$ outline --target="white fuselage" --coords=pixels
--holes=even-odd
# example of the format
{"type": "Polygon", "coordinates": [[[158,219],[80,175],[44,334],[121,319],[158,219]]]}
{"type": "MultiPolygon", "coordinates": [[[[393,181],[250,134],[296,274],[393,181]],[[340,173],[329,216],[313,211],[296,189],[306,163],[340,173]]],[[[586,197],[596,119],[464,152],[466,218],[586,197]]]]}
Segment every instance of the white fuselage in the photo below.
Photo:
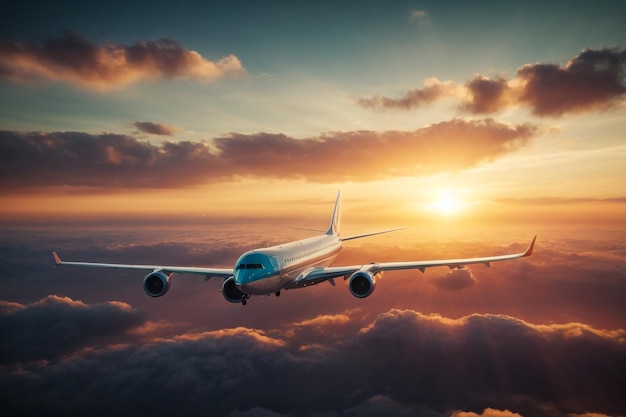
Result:
{"type": "Polygon", "coordinates": [[[273,293],[285,288],[299,288],[298,280],[314,269],[326,267],[336,258],[342,247],[342,240],[337,235],[323,235],[261,249],[257,249],[247,252],[241,256],[235,265],[234,276],[237,287],[247,295],[264,295],[273,293]]]}

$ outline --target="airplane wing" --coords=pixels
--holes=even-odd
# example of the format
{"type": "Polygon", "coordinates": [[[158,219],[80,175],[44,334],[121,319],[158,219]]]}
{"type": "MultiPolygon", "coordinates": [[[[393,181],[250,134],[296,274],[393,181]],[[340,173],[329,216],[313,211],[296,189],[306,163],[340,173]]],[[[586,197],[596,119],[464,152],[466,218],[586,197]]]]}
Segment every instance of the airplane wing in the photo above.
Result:
{"type": "Polygon", "coordinates": [[[380,272],[387,271],[413,269],[417,269],[424,272],[426,268],[442,266],[447,266],[452,269],[462,267],[473,264],[483,264],[489,267],[492,262],[504,261],[531,256],[534,248],[536,236],[524,252],[513,254],[483,257],[458,259],[397,262],[376,263],[341,267],[336,267],[316,268],[306,271],[287,288],[298,288],[319,283],[328,280],[334,285],[334,278],[342,277],[346,279],[356,272],[361,270],[365,270],[373,275],[380,272]]]}
{"type": "Polygon", "coordinates": [[[56,252],[52,252],[56,265],[67,265],[104,268],[141,270],[152,271],[159,270],[169,274],[169,273],[192,274],[202,275],[207,278],[218,277],[228,278],[233,276],[233,269],[228,269],[193,267],[165,266],[151,265],[119,264],[102,263],[80,262],[72,262],[62,261],[56,252]]]}

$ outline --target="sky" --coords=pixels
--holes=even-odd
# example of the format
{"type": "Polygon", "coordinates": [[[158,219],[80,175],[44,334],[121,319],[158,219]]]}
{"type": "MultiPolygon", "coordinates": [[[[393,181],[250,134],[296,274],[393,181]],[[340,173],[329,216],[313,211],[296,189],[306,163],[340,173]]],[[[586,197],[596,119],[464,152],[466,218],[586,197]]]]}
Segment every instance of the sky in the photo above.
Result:
{"type": "Polygon", "coordinates": [[[365,0],[337,2],[216,1],[163,3],[32,1],[4,5],[0,18],[0,368],[0,409],[15,415],[154,414],[257,416],[626,416],[626,309],[622,300],[626,290],[626,50],[625,3],[617,1],[442,2],[365,0]],[[230,267],[245,250],[311,236],[304,228],[326,228],[337,190],[343,190],[342,232],[348,235],[402,225],[406,231],[346,243],[335,265],[491,255],[522,251],[535,234],[539,238],[532,258],[466,269],[386,273],[370,297],[357,301],[341,283],[253,299],[245,308],[225,301],[219,293],[221,283],[177,275],[166,297],[149,299],[136,272],[52,268],[52,249],[68,260],[230,267]]]}

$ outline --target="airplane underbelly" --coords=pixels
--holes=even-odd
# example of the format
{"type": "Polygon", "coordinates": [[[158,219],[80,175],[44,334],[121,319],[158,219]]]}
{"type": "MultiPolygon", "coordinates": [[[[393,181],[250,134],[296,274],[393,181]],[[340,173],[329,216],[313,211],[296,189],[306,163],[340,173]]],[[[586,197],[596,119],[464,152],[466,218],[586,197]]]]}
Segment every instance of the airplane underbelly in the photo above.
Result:
{"type": "Polygon", "coordinates": [[[262,279],[252,282],[240,285],[240,290],[246,294],[251,295],[268,295],[280,290],[284,287],[284,279],[279,275],[262,279]]]}

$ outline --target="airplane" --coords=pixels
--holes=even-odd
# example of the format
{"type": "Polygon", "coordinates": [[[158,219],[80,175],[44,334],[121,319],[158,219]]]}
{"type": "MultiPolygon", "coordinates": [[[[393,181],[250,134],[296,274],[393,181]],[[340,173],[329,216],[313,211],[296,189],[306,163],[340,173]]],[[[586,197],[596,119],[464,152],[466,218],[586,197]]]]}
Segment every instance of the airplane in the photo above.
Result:
{"type": "Polygon", "coordinates": [[[216,277],[224,279],[221,290],[223,296],[228,302],[246,305],[251,296],[274,294],[279,297],[281,290],[287,290],[308,287],[327,281],[334,286],[336,278],[349,279],[349,289],[352,295],[358,298],[370,297],[375,288],[376,282],[384,271],[390,271],[416,269],[424,272],[426,268],[444,266],[454,269],[459,269],[471,264],[483,264],[489,267],[491,263],[531,256],[535,243],[536,235],[524,252],[513,254],[461,259],[374,263],[348,266],[330,266],[341,250],[343,242],[400,230],[399,228],[346,237],[340,236],[341,212],[341,192],[339,190],[328,229],[324,234],[292,242],[269,247],[251,250],[240,256],[232,269],[174,266],[119,264],[62,261],[56,252],[52,252],[56,265],[141,270],[151,271],[145,276],[143,285],[146,294],[152,297],[161,297],[169,291],[172,274],[192,274],[204,276],[206,280],[216,277]]]}

